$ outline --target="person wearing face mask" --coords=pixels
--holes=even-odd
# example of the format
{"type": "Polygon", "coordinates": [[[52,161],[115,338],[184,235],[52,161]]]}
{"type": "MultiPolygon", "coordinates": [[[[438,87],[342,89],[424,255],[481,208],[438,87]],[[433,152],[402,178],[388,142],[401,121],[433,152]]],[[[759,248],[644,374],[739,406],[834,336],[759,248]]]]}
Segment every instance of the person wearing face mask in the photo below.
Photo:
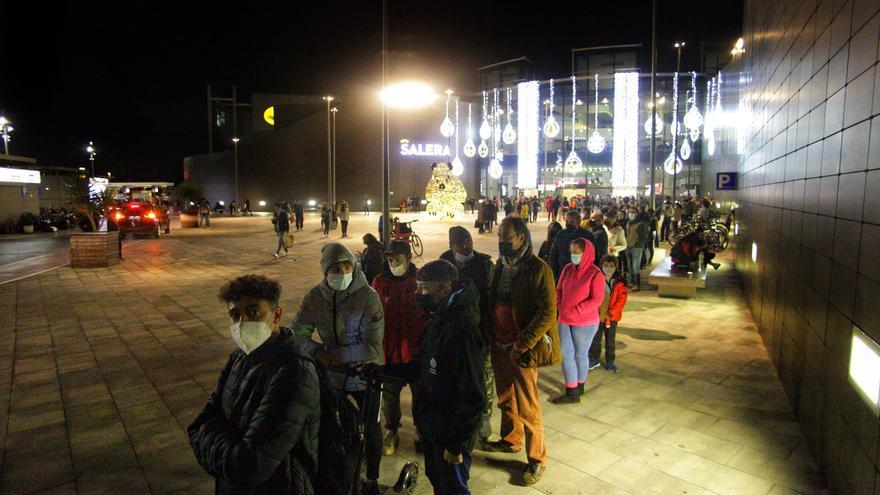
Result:
{"type": "Polygon", "coordinates": [[[559,222],[553,221],[548,226],[548,232],[546,240],[542,242],[537,256],[544,261],[549,263],[549,253],[554,240],[558,232],[562,230],[562,226],[559,222]]]}
{"type": "Polygon", "coordinates": [[[562,360],[556,323],[556,294],[553,273],[548,265],[532,253],[527,224],[521,218],[507,217],[500,226],[498,237],[501,256],[495,266],[489,291],[489,310],[492,315],[492,361],[499,407],[501,411],[501,440],[483,445],[483,450],[494,452],[517,453],[525,445],[528,461],[522,480],[528,486],[538,482],[544,473],[547,456],[540,399],[537,384],[539,367],[558,365],[562,360]]]}
{"type": "Polygon", "coordinates": [[[412,405],[413,411],[417,408],[420,397],[418,383],[419,371],[418,358],[425,327],[426,313],[420,309],[415,300],[417,267],[411,262],[412,257],[410,245],[403,241],[392,241],[389,250],[385,253],[386,259],[382,272],[374,279],[372,286],[379,296],[383,304],[385,323],[383,346],[386,365],[383,373],[401,380],[383,382],[382,401],[382,415],[384,419],[386,432],[384,436],[383,453],[387,456],[394,454],[399,446],[398,430],[401,425],[400,393],[405,383],[409,385],[412,396],[412,405]]]}
{"type": "Polygon", "coordinates": [[[627,291],[625,283],[617,270],[618,262],[617,258],[607,254],[601,261],[601,267],[604,278],[604,297],[599,310],[600,325],[589,350],[589,356],[590,370],[600,366],[600,356],[602,348],[602,338],[605,338],[605,367],[608,371],[617,372],[618,368],[615,363],[615,344],[617,324],[621,320],[623,311],[627,298],[627,291]]]}
{"type": "Polygon", "coordinates": [[[279,305],[281,287],[278,282],[258,275],[246,275],[231,281],[221,289],[219,297],[226,304],[231,323],[231,338],[239,348],[231,353],[217,384],[203,409],[187,428],[190,445],[200,465],[215,478],[215,494],[277,493],[282,494],[314,493],[317,480],[318,440],[320,421],[319,379],[314,363],[301,353],[294,341],[294,336],[290,329],[278,326],[283,313],[279,305]]]}
{"type": "Polygon", "coordinates": [[[629,287],[635,292],[640,291],[640,274],[642,257],[649,241],[649,228],[642,217],[638,215],[637,211],[635,207],[630,207],[627,213],[628,222],[626,228],[627,247],[626,251],[628,262],[629,287]]]}
{"type": "MultiPolygon", "coordinates": [[[[339,243],[329,243],[322,247],[320,264],[324,278],[320,283],[307,292],[291,326],[302,349],[320,363],[356,367],[371,363],[380,365],[384,364],[383,340],[384,330],[384,313],[380,297],[369,285],[363,272],[357,264],[353,255],[345,246],[339,243]]],[[[382,451],[382,438],[379,420],[379,401],[375,401],[371,410],[365,411],[365,430],[367,479],[364,485],[364,492],[370,494],[378,493],[378,481],[382,451]]],[[[330,386],[350,396],[363,411],[366,396],[364,382],[359,378],[328,370],[327,377],[330,386]]]]}
{"type": "Polygon", "coordinates": [[[571,261],[569,247],[570,243],[575,239],[582,238],[587,240],[593,244],[594,252],[596,247],[596,240],[593,234],[589,231],[580,227],[580,213],[576,210],[569,210],[565,216],[565,229],[559,232],[556,236],[550,250],[549,259],[549,264],[557,281],[564,267],[571,261]]]}
{"type": "Polygon", "coordinates": [[[556,404],[566,404],[579,403],[589,371],[588,351],[599,324],[599,310],[604,295],[602,273],[593,262],[595,257],[593,244],[584,239],[575,239],[570,243],[571,262],[562,271],[556,289],[556,299],[558,311],[558,329],[563,359],[562,365],[565,382],[565,394],[550,400],[556,404]]]}
{"type": "Polygon", "coordinates": [[[595,212],[590,215],[589,226],[594,236],[595,242],[595,251],[596,255],[594,263],[599,268],[601,258],[606,254],[607,254],[609,242],[608,234],[604,226],[604,215],[600,212],[595,212]]]}
{"type": "MultiPolygon", "coordinates": [[[[490,255],[476,252],[473,247],[473,240],[470,233],[464,227],[454,226],[449,229],[449,239],[450,249],[442,254],[440,258],[453,264],[458,270],[459,281],[470,280],[476,288],[479,298],[480,320],[480,327],[483,340],[487,342],[491,342],[491,320],[488,301],[488,294],[493,264],[490,255]]],[[[479,434],[481,443],[488,442],[492,434],[491,419],[495,392],[494,375],[491,362],[491,354],[487,345],[484,349],[483,362],[485,373],[485,383],[487,403],[483,411],[479,434]]]]}
{"type": "Polygon", "coordinates": [[[418,271],[416,297],[420,306],[430,314],[424,339],[420,367],[423,398],[416,410],[416,418],[423,437],[426,474],[438,495],[469,494],[468,483],[472,451],[486,402],[483,361],[484,343],[480,329],[479,295],[471,280],[459,280],[458,270],[446,260],[437,260],[426,264],[418,271]]]}

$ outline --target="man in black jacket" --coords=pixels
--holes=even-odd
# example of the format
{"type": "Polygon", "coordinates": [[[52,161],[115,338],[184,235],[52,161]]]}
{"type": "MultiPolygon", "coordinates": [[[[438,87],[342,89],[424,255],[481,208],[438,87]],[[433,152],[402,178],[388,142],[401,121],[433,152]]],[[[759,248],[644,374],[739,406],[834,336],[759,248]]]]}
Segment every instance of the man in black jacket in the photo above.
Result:
{"type": "Polygon", "coordinates": [[[600,212],[594,212],[590,217],[589,224],[595,239],[596,254],[595,265],[601,269],[601,258],[608,254],[608,235],[604,226],[604,215],[600,212]]]}
{"type": "MultiPolygon", "coordinates": [[[[570,245],[573,240],[580,238],[590,241],[596,249],[596,239],[591,232],[580,227],[580,213],[576,210],[569,210],[565,216],[565,228],[557,234],[551,247],[549,258],[549,264],[554,274],[554,278],[558,281],[560,275],[564,267],[571,262],[570,245]]],[[[594,252],[598,252],[597,248],[594,252]]]]}
{"type": "Polygon", "coordinates": [[[313,494],[317,473],[318,438],[320,422],[320,404],[318,375],[313,362],[299,353],[289,329],[278,327],[283,312],[278,305],[281,289],[278,282],[256,275],[246,275],[229,282],[220,290],[220,299],[226,303],[231,322],[231,336],[239,348],[232,352],[215,388],[202,411],[187,429],[191,447],[200,465],[216,479],[215,494],[313,494]]]}
{"type": "Polygon", "coordinates": [[[477,291],[470,281],[458,283],[458,270],[446,260],[437,260],[424,265],[418,272],[416,297],[420,306],[431,313],[421,350],[421,378],[423,399],[416,413],[424,449],[426,473],[438,495],[470,493],[467,485],[474,441],[486,403],[483,361],[483,342],[479,326],[480,316],[477,291]]]}
{"type": "Polygon", "coordinates": [[[273,220],[274,226],[278,240],[278,245],[274,254],[275,259],[282,255],[281,250],[283,249],[284,253],[283,256],[288,255],[288,249],[284,242],[284,236],[289,233],[289,214],[284,206],[276,202],[273,220]]]}
{"type": "MultiPolygon", "coordinates": [[[[488,304],[489,294],[489,288],[493,266],[492,258],[486,254],[476,252],[473,247],[473,240],[469,231],[461,226],[454,226],[449,229],[449,239],[450,249],[441,255],[440,259],[448,261],[457,267],[460,281],[470,280],[474,284],[479,296],[480,322],[481,333],[484,341],[488,343],[491,332],[491,317],[488,304]]],[[[490,348],[487,344],[484,348],[483,362],[484,366],[487,401],[486,407],[483,412],[479,433],[480,440],[484,442],[488,441],[492,433],[491,420],[495,391],[494,374],[492,369],[490,348]]]]}

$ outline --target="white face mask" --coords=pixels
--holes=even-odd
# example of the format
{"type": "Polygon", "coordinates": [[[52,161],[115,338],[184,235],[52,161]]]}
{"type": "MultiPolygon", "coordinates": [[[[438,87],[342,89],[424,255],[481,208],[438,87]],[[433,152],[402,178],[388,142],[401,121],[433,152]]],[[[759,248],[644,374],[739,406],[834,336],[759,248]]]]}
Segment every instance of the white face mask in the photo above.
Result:
{"type": "Polygon", "coordinates": [[[457,263],[462,264],[464,264],[471,260],[474,256],[473,252],[467,255],[463,255],[456,252],[452,252],[454,253],[454,257],[457,263]]]}
{"type": "Polygon", "coordinates": [[[404,275],[407,271],[408,266],[405,264],[396,266],[389,265],[389,266],[392,273],[395,277],[400,277],[404,275]]]}
{"type": "Polygon", "coordinates": [[[353,278],[353,271],[352,273],[340,274],[327,274],[327,280],[328,286],[332,289],[338,291],[343,291],[347,289],[352,282],[353,278]]]}
{"type": "Polygon", "coordinates": [[[636,219],[637,215],[633,213],[630,213],[626,216],[628,216],[629,220],[632,220],[631,221],[636,219]]]}
{"type": "Polygon", "coordinates": [[[582,260],[583,255],[581,254],[572,254],[571,256],[571,260],[572,264],[576,265],[576,266],[580,264],[582,260]]]}
{"type": "Polygon", "coordinates": [[[260,346],[271,336],[272,328],[269,324],[263,321],[241,321],[230,326],[232,338],[238,346],[245,354],[249,354],[260,346]]]}

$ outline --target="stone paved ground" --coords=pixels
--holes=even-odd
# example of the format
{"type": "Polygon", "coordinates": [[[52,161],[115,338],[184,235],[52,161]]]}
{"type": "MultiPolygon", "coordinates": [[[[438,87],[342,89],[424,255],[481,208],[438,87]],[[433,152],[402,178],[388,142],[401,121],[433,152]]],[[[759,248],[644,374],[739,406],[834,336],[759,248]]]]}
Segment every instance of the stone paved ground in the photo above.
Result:
{"type": "MultiPolygon", "coordinates": [[[[189,449],[184,429],[199,410],[234,344],[228,337],[228,322],[215,293],[224,281],[245,273],[259,273],[281,278],[286,322],[293,316],[305,291],[320,279],[319,250],[324,241],[314,217],[307,218],[307,232],[297,238],[296,259],[272,260],[275,239],[267,217],[216,219],[211,230],[176,230],[171,236],[128,245],[123,263],[111,269],[75,270],[65,267],[0,287],[0,427],[2,475],[0,493],[213,493],[212,480],[200,470],[189,449]]],[[[542,369],[540,381],[550,461],[544,480],[533,488],[515,487],[525,456],[476,453],[471,484],[474,494],[546,493],[551,494],[759,494],[822,493],[822,482],[745,305],[735,274],[725,268],[709,277],[708,288],[691,301],[660,299],[650,290],[631,295],[618,336],[620,374],[611,374],[599,368],[591,373],[584,403],[559,408],[545,401],[563,385],[560,369],[542,369]]],[[[422,262],[436,258],[446,246],[446,225],[424,217],[415,227],[427,244],[422,262]]],[[[405,460],[418,458],[412,449],[412,427],[402,429],[401,453],[383,461],[383,482],[392,483],[405,460]]],[[[353,216],[349,246],[358,249],[362,232],[375,229],[376,217],[353,216]]],[[[475,235],[478,250],[495,253],[495,237],[475,235]]],[[[545,222],[533,227],[534,239],[544,239],[545,222]]],[[[417,493],[432,493],[426,479],[417,493]]]]}

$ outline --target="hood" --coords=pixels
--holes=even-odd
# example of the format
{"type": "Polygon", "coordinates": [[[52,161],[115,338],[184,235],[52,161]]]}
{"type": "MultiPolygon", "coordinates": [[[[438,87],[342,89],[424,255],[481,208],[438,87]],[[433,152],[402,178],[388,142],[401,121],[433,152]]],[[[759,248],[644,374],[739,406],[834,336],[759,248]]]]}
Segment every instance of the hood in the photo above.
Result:
{"type": "Polygon", "coordinates": [[[451,299],[444,308],[444,312],[454,309],[461,311],[468,318],[478,325],[480,321],[479,298],[479,293],[471,280],[465,280],[457,283],[452,291],[451,299]]]}
{"type": "Polygon", "coordinates": [[[321,253],[321,261],[322,275],[326,276],[328,270],[333,264],[345,261],[347,261],[353,265],[355,264],[355,257],[347,247],[340,243],[329,243],[322,248],[321,253]]]}
{"type": "Polygon", "coordinates": [[[586,270],[588,266],[591,267],[595,267],[593,260],[595,260],[595,248],[594,243],[590,241],[582,238],[585,242],[584,254],[581,262],[578,266],[578,270],[581,271],[586,270]]]}

